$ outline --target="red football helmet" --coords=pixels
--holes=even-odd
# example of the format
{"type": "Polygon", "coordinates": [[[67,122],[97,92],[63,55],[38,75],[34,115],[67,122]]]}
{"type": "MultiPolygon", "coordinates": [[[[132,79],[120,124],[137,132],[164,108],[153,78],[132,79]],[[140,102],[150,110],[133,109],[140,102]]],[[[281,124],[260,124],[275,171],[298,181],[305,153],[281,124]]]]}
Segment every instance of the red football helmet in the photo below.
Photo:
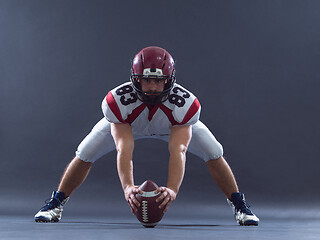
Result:
{"type": "Polygon", "coordinates": [[[165,49],[154,46],[143,48],[136,56],[135,56],[132,63],[131,76],[131,80],[133,87],[137,94],[140,100],[146,103],[151,104],[155,104],[160,103],[166,100],[175,82],[175,74],[174,61],[172,57],[165,49]],[[140,79],[144,79],[146,78],[154,78],[167,80],[163,91],[155,94],[150,95],[146,92],[142,91],[141,85],[138,80],[140,79]]]}

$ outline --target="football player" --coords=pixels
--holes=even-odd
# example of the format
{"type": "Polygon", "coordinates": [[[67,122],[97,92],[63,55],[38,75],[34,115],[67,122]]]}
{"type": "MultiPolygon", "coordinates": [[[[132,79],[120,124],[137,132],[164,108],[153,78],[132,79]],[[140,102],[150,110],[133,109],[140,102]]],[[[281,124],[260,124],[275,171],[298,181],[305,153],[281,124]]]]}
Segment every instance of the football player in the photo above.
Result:
{"type": "Polygon", "coordinates": [[[161,187],[156,191],[161,193],[157,201],[162,201],[160,206],[165,212],[176,197],[183,179],[185,170],[186,152],[189,151],[204,160],[214,181],[221,188],[233,210],[237,222],[241,225],[258,225],[259,220],[249,208],[243,195],[239,190],[233,174],[223,155],[223,148],[210,131],[199,119],[201,107],[197,98],[188,90],[176,83],[174,59],[164,48],[151,46],[143,49],[134,57],[131,72],[131,80],[111,90],[102,101],[102,109],[104,116],[78,146],[75,157],[66,168],[57,190],[53,192],[50,200],[35,216],[35,222],[56,222],[60,220],[63,208],[72,193],[86,178],[94,162],[104,155],[116,149],[117,153],[117,167],[125,198],[134,215],[140,205],[135,196],[142,191],[134,184],[132,155],[134,148],[134,143],[136,139],[151,138],[167,141],[170,154],[167,185],[161,187]]]}

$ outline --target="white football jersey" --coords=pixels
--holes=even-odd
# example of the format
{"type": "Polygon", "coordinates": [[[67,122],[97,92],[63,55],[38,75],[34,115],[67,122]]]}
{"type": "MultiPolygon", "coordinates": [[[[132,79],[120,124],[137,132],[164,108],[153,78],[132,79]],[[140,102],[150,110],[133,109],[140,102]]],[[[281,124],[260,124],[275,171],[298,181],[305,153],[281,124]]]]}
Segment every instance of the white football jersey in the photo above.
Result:
{"type": "Polygon", "coordinates": [[[178,125],[194,125],[199,119],[201,108],[199,101],[193,94],[178,84],[174,84],[174,86],[171,90],[168,99],[162,103],[151,106],[142,102],[134,91],[131,82],[127,82],[111,90],[104,99],[102,103],[102,110],[104,115],[109,122],[116,123],[127,123],[131,125],[133,134],[138,135],[150,136],[155,135],[169,135],[172,127],[178,125]]]}

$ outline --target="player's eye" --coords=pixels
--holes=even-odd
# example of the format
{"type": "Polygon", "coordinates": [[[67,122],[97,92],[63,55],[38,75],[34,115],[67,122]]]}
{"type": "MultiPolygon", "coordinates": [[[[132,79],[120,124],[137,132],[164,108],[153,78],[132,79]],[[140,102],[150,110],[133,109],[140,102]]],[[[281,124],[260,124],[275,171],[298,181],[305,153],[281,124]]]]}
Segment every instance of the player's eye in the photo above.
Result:
{"type": "Polygon", "coordinates": [[[154,83],[159,84],[165,82],[166,79],[164,78],[157,78],[153,80],[156,82],[154,83]]]}

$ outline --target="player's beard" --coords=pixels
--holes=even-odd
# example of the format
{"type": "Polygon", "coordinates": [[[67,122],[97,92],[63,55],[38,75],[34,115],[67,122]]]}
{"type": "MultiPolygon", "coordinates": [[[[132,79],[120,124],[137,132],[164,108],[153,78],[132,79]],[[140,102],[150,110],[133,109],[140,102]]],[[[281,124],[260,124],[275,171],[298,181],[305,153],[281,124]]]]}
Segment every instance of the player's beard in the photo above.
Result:
{"type": "Polygon", "coordinates": [[[160,94],[163,92],[142,92],[144,93],[143,97],[144,101],[146,104],[150,104],[153,105],[158,104],[162,102],[162,97],[164,97],[160,94]]]}

